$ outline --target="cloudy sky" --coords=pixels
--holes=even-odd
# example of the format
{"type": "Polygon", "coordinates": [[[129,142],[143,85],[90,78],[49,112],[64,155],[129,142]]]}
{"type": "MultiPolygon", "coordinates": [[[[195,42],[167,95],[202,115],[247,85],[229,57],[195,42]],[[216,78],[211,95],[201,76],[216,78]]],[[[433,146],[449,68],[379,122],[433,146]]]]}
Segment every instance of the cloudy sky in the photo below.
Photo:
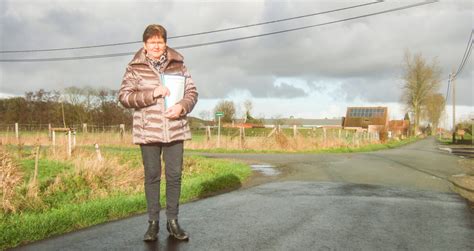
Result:
{"type": "MultiPolygon", "coordinates": [[[[391,119],[400,119],[404,113],[401,97],[403,57],[407,48],[413,53],[420,53],[430,62],[436,59],[442,71],[443,80],[439,92],[446,96],[448,73],[458,69],[473,27],[473,5],[471,0],[444,0],[408,9],[305,29],[238,41],[180,50],[198,88],[200,99],[192,115],[199,116],[212,109],[220,99],[233,100],[243,112],[243,101],[250,99],[253,103],[253,115],[271,117],[329,118],[345,116],[346,106],[389,106],[391,119]]],[[[252,24],[322,12],[361,4],[377,2],[372,0],[360,1],[309,1],[282,0],[250,1],[239,0],[227,1],[112,1],[98,0],[94,1],[0,0],[0,51],[61,48],[140,41],[144,29],[148,24],[157,23],[167,27],[169,37],[252,24]]],[[[48,62],[0,62],[0,95],[23,95],[25,91],[34,91],[39,89],[58,90],[71,86],[92,86],[118,89],[126,66],[133,55],[116,57],[48,62]]],[[[168,40],[169,47],[177,47],[256,35],[336,21],[423,2],[424,0],[412,1],[388,0],[383,2],[320,15],[229,31],[168,40]]],[[[134,52],[141,47],[141,42],[125,45],[75,50],[17,53],[0,53],[1,60],[69,57],[134,52]]],[[[474,113],[472,55],[456,81],[457,118],[465,118],[474,113]]],[[[452,108],[449,104],[444,122],[449,127],[452,108]]]]}

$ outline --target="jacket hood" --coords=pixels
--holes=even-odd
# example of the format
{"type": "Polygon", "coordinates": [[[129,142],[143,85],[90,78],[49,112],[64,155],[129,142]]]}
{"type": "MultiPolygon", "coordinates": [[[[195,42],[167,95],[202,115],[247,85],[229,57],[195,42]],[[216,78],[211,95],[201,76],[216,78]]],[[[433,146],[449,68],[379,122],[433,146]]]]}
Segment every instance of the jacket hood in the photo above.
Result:
{"type": "MultiPolygon", "coordinates": [[[[145,49],[143,48],[141,48],[135,55],[133,59],[130,61],[129,65],[138,64],[148,64],[146,57],[145,49]]],[[[169,47],[167,47],[167,52],[168,60],[169,62],[174,61],[183,62],[184,58],[180,53],[173,49],[169,47]]]]}

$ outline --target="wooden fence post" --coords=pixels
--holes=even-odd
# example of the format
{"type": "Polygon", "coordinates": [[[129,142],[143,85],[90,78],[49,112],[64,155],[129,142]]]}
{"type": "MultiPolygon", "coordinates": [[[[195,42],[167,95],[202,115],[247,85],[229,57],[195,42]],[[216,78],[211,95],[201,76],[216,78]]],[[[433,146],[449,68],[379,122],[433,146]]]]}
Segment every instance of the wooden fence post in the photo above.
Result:
{"type": "Polygon", "coordinates": [[[103,159],[101,155],[100,149],[98,144],[96,143],[94,144],[98,161],[102,161],[103,159]]]}
{"type": "Polygon", "coordinates": [[[67,143],[67,157],[70,158],[72,154],[72,143],[71,134],[71,130],[68,130],[67,133],[68,142],[67,143]]]}
{"type": "Polygon", "coordinates": [[[19,139],[19,127],[18,123],[15,123],[15,133],[17,141],[18,143],[19,139]]]}
{"type": "Polygon", "coordinates": [[[120,124],[120,136],[122,140],[124,135],[125,129],[125,124],[120,124]]]}
{"type": "Polygon", "coordinates": [[[33,179],[33,183],[36,184],[38,173],[39,156],[40,152],[40,146],[39,144],[36,148],[35,157],[35,166],[33,179]]]}
{"type": "Polygon", "coordinates": [[[76,147],[76,132],[74,129],[73,134],[73,149],[77,148],[76,147]]]}
{"type": "Polygon", "coordinates": [[[323,127],[323,137],[325,144],[327,140],[327,132],[325,127],[323,127]]]}
{"type": "Polygon", "coordinates": [[[206,137],[207,141],[210,141],[211,137],[211,131],[210,126],[206,126],[206,137]]]}
{"type": "Polygon", "coordinates": [[[53,150],[56,144],[56,135],[55,130],[52,130],[52,142],[53,150]]]}
{"type": "Polygon", "coordinates": [[[277,131],[277,127],[273,128],[273,129],[269,134],[267,137],[269,138],[270,137],[277,131]]]}
{"type": "Polygon", "coordinates": [[[37,178],[38,174],[39,154],[40,146],[38,145],[35,150],[35,161],[34,172],[33,176],[30,180],[27,191],[27,197],[32,198],[36,197],[38,195],[39,189],[37,178]]]}
{"type": "Polygon", "coordinates": [[[10,127],[7,125],[6,140],[6,142],[10,142],[9,141],[10,137],[9,139],[10,135],[10,127]]]}
{"type": "Polygon", "coordinates": [[[356,145],[358,149],[360,146],[360,135],[359,134],[361,133],[357,132],[356,133],[356,139],[357,137],[356,141],[356,145]]]}
{"type": "Polygon", "coordinates": [[[244,148],[245,142],[245,129],[242,125],[242,127],[240,127],[239,133],[240,133],[239,137],[240,141],[240,148],[244,148]]]}
{"type": "Polygon", "coordinates": [[[293,125],[293,137],[296,137],[297,135],[297,126],[295,125],[293,125]]]}

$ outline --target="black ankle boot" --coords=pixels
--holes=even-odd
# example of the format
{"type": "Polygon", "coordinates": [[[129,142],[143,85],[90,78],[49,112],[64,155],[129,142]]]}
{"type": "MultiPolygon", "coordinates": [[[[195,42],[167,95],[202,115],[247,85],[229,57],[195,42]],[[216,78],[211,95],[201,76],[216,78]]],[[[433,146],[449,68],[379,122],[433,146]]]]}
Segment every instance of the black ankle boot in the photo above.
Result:
{"type": "Polygon", "coordinates": [[[159,231],[159,222],[157,221],[149,221],[149,226],[147,231],[144,236],[144,241],[156,241],[157,239],[157,235],[159,231]]]}
{"type": "Polygon", "coordinates": [[[177,218],[172,220],[168,220],[167,223],[167,229],[170,234],[170,235],[179,240],[188,240],[189,238],[188,234],[179,226],[177,218]]]}

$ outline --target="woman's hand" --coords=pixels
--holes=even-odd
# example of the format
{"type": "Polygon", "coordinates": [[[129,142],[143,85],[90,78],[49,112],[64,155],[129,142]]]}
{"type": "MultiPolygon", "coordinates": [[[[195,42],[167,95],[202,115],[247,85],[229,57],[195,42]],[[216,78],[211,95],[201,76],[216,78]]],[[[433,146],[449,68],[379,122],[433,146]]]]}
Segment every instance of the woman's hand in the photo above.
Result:
{"type": "Polygon", "coordinates": [[[162,86],[158,86],[158,87],[154,89],[153,96],[155,98],[169,96],[170,94],[169,89],[166,87],[162,86]]]}
{"type": "Polygon", "coordinates": [[[175,119],[179,118],[182,112],[183,112],[183,108],[181,104],[176,104],[166,110],[165,113],[165,117],[169,119],[175,119]]]}

